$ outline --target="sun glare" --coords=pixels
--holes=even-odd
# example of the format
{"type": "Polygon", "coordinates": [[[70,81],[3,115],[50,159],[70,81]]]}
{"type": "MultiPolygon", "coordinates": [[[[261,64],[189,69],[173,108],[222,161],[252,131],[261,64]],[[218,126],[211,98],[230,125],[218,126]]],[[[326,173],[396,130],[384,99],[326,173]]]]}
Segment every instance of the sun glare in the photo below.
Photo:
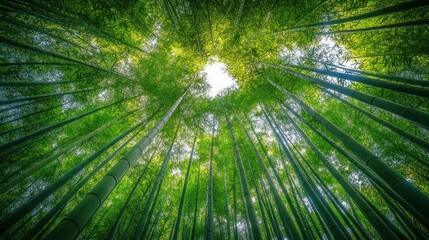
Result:
{"type": "Polygon", "coordinates": [[[236,88],[237,86],[236,82],[232,76],[227,72],[227,66],[214,57],[210,62],[205,65],[202,72],[204,76],[205,81],[209,84],[210,88],[208,94],[209,97],[212,98],[216,96],[225,89],[230,88],[236,88]]]}

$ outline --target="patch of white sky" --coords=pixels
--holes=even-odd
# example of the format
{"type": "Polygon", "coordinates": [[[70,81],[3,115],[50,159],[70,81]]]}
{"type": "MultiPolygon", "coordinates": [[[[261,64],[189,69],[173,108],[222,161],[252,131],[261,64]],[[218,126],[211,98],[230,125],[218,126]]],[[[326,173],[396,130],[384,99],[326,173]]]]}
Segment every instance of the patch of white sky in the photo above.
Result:
{"type": "MultiPolygon", "coordinates": [[[[359,67],[359,62],[355,62],[351,61],[347,58],[348,53],[347,49],[336,42],[331,36],[327,35],[321,35],[317,44],[313,47],[314,51],[312,55],[312,59],[315,63],[315,67],[321,69],[325,69],[326,67],[324,63],[328,63],[344,67],[351,69],[355,69],[359,67]]],[[[289,63],[298,65],[307,58],[306,53],[302,49],[297,46],[293,46],[292,49],[285,47],[280,52],[280,56],[284,61],[289,63]]],[[[338,79],[334,77],[328,76],[324,76],[326,81],[334,83],[338,83],[338,79]]],[[[340,72],[346,72],[346,70],[340,68],[336,68],[330,65],[335,71],[340,72]]],[[[342,84],[343,86],[347,86],[352,83],[349,81],[343,81],[342,84]]],[[[323,29],[322,32],[327,30],[323,29]]]]}
{"type": "Polygon", "coordinates": [[[287,61],[290,63],[296,64],[300,63],[302,59],[305,55],[304,53],[299,47],[295,46],[291,49],[287,48],[288,47],[283,48],[280,52],[280,57],[286,61],[287,61]]]}
{"type": "Polygon", "coordinates": [[[161,30],[161,23],[157,22],[159,23],[155,23],[153,27],[153,33],[152,37],[149,38],[148,41],[143,44],[143,50],[148,51],[146,52],[151,52],[156,49],[158,42],[159,38],[158,36],[161,30]]]}
{"type": "Polygon", "coordinates": [[[132,57],[128,56],[122,61],[121,61],[117,68],[119,72],[127,76],[130,76],[131,74],[131,66],[133,63],[132,57]]]}
{"type": "Polygon", "coordinates": [[[55,40],[51,38],[48,38],[40,34],[36,34],[34,35],[33,36],[34,42],[38,44],[40,48],[47,48],[51,46],[51,45],[55,43],[55,40]]]}
{"type": "MultiPolygon", "coordinates": [[[[187,139],[192,135],[196,133],[190,132],[185,131],[180,133],[177,140],[174,144],[174,146],[172,150],[172,155],[171,159],[176,163],[184,161],[189,161],[190,156],[192,151],[192,159],[194,160],[199,158],[199,156],[197,147],[192,150],[193,138],[192,136],[192,141],[186,140],[183,139],[187,139]]],[[[183,178],[185,173],[178,167],[174,167],[169,174],[173,176],[175,178],[183,178]]],[[[198,141],[197,140],[196,145],[196,147],[198,143],[198,141]]]]}
{"type": "Polygon", "coordinates": [[[340,162],[338,160],[337,156],[334,154],[329,154],[327,157],[328,161],[337,169],[340,169],[342,166],[340,162]]]}
{"type": "Polygon", "coordinates": [[[47,81],[49,82],[60,81],[62,80],[64,76],[63,72],[55,69],[53,70],[48,73],[50,75],[47,77],[47,81]]]}
{"type": "Polygon", "coordinates": [[[177,168],[172,169],[171,174],[172,175],[176,178],[182,178],[183,176],[182,172],[179,167],[175,167],[177,168]]]}
{"type": "MultiPolygon", "coordinates": [[[[35,82],[54,82],[63,80],[64,74],[63,72],[57,69],[53,69],[42,73],[34,71],[22,71],[18,73],[21,78],[26,79],[30,79],[35,82]]],[[[58,92],[61,92],[60,88],[58,92]]]]}
{"type": "MultiPolygon", "coordinates": [[[[188,160],[192,151],[192,146],[193,142],[192,141],[184,140],[191,136],[193,137],[195,133],[186,132],[186,131],[181,134],[181,135],[179,139],[175,144],[173,151],[175,161],[179,161],[177,162],[188,160]]],[[[198,157],[198,153],[197,148],[193,148],[193,159],[199,158],[198,157]]]]}
{"type": "Polygon", "coordinates": [[[364,183],[361,175],[359,172],[353,172],[349,174],[348,179],[353,185],[359,188],[361,188],[362,187],[364,183]]]}
{"type": "MultiPolygon", "coordinates": [[[[267,128],[269,124],[267,120],[263,117],[261,117],[251,116],[249,120],[251,121],[256,133],[256,135],[257,133],[261,139],[262,137],[264,142],[265,142],[269,145],[273,145],[277,144],[277,140],[274,134],[269,127],[267,128]]],[[[291,142],[295,144],[299,140],[293,131],[285,131],[283,132],[287,132],[288,137],[291,142]]],[[[276,164],[278,168],[283,169],[283,166],[279,160],[276,164]]],[[[258,105],[254,111],[258,112],[262,111],[260,107],[258,105]]],[[[289,107],[292,104],[288,104],[289,107]]],[[[299,108],[298,110],[295,111],[299,111],[299,108]]]]}
{"type": "Polygon", "coordinates": [[[208,113],[207,115],[206,113],[203,119],[205,119],[199,124],[202,126],[206,133],[212,134],[213,130],[213,126],[214,128],[214,137],[215,135],[216,137],[219,132],[219,124],[216,118],[212,113],[208,113]]]}
{"type": "Polygon", "coordinates": [[[315,212],[314,211],[313,207],[310,201],[307,197],[304,197],[303,200],[304,204],[311,214],[311,212],[315,212]]]}
{"type": "Polygon", "coordinates": [[[235,79],[228,73],[226,64],[220,62],[217,57],[212,57],[204,67],[200,74],[205,80],[209,86],[208,97],[213,98],[219,95],[223,92],[229,89],[233,89],[234,90],[238,87],[235,79]]]}
{"type": "Polygon", "coordinates": [[[102,102],[106,102],[110,100],[110,97],[111,91],[106,89],[107,90],[104,90],[98,93],[98,99],[102,102]]]}
{"type": "Polygon", "coordinates": [[[74,98],[72,95],[66,95],[61,98],[61,112],[64,113],[69,110],[72,109],[83,109],[83,105],[78,103],[74,98]]]}
{"type": "Polygon", "coordinates": [[[92,38],[90,42],[89,43],[90,47],[91,46],[92,51],[89,52],[89,55],[98,54],[100,53],[100,47],[95,38],[92,38]]]}
{"type": "MultiPolygon", "coordinates": [[[[256,133],[263,141],[263,142],[269,146],[274,146],[278,144],[277,140],[274,134],[270,128],[265,127],[269,125],[268,121],[263,117],[251,116],[249,120],[251,121],[256,133]]],[[[292,144],[296,144],[299,140],[299,139],[295,132],[290,130],[284,126],[281,126],[282,132],[285,133],[292,144]]],[[[280,158],[274,156],[275,166],[278,171],[283,171],[284,167],[283,162],[280,158]]],[[[306,149],[304,148],[299,149],[301,154],[306,154],[306,149]]],[[[273,152],[268,148],[269,154],[276,156],[277,154],[275,151],[273,152]]],[[[255,110],[255,111],[260,113],[261,109],[258,105],[255,110]]],[[[297,107],[292,104],[286,103],[290,107],[295,108],[297,107]]],[[[286,166],[290,166],[289,162],[285,162],[286,166]]]]}
{"type": "Polygon", "coordinates": [[[244,232],[246,229],[246,222],[242,221],[237,221],[236,226],[237,230],[240,232],[244,232]]]}

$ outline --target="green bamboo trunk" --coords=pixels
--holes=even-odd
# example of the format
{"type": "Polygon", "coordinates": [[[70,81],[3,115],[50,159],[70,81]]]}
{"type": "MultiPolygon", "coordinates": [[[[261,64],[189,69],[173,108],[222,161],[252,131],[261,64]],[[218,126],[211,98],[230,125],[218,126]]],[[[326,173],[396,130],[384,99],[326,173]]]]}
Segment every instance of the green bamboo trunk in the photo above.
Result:
{"type": "Polygon", "coordinates": [[[390,187],[419,212],[424,213],[429,212],[429,198],[417,188],[411,184],[402,176],[388,166],[380,159],[375,155],[328,120],[323,117],[302,101],[291,94],[273,82],[269,80],[273,85],[292,99],[301,106],[302,109],[313,117],[316,121],[322,125],[337,138],[343,143],[345,147],[351,151],[365,164],[370,168],[387,183],[390,187]]]}
{"type": "Polygon", "coordinates": [[[56,239],[60,238],[65,239],[72,239],[76,238],[91,218],[96,212],[127,171],[146,149],[150,144],[158,133],[168,121],[190,89],[188,88],[185,92],[173,105],[161,120],[152,128],[150,132],[143,137],[124,157],[120,159],[102,179],[98,183],[70,213],[51,231],[47,237],[47,239],[56,239]]]}
{"type": "Polygon", "coordinates": [[[291,31],[307,29],[317,27],[325,27],[355,21],[367,19],[394,13],[401,12],[421,7],[425,6],[429,4],[428,2],[424,1],[416,0],[418,1],[410,1],[401,3],[370,12],[350,17],[339,19],[323,22],[315,23],[307,25],[301,26],[296,27],[285,30],[286,31],[291,31]]]}
{"type": "Polygon", "coordinates": [[[329,161],[311,141],[304,133],[295,123],[290,117],[288,117],[290,121],[296,130],[299,134],[307,143],[314,152],[327,168],[329,171],[341,185],[355,202],[362,212],[367,218],[371,223],[383,239],[400,239],[396,235],[383,221],[366,202],[361,196],[360,192],[350,183],[346,180],[344,178],[341,174],[329,161]]]}
{"type": "Polygon", "coordinates": [[[215,126],[213,121],[212,137],[210,153],[209,174],[209,179],[207,189],[207,213],[206,218],[205,235],[205,239],[212,240],[214,239],[214,212],[213,191],[213,167],[214,149],[214,145],[215,137],[214,136],[215,126]]]}
{"type": "Polygon", "coordinates": [[[314,184],[306,175],[304,171],[295,161],[290,154],[285,142],[284,142],[278,128],[276,131],[275,127],[264,111],[264,113],[266,118],[277,140],[280,145],[282,150],[286,155],[293,168],[298,179],[308,196],[311,200],[320,214],[328,229],[335,239],[349,239],[348,234],[344,232],[344,228],[338,221],[334,216],[330,210],[329,211],[326,203],[317,188],[315,188],[314,184]]]}
{"type": "Polygon", "coordinates": [[[182,217],[183,205],[184,205],[185,195],[187,187],[188,180],[190,172],[190,169],[193,157],[195,145],[197,137],[197,135],[196,133],[193,142],[191,153],[189,160],[185,177],[184,184],[181,197],[180,199],[179,208],[176,220],[174,225],[174,229],[173,240],[176,240],[178,237],[179,230],[182,217]]]}
{"type": "Polygon", "coordinates": [[[190,238],[191,240],[195,239],[196,224],[198,215],[197,216],[198,204],[199,191],[200,179],[200,165],[198,162],[198,170],[197,179],[196,190],[197,188],[195,199],[194,210],[193,215],[193,219],[191,231],[190,238]]]}
{"type": "MultiPolygon", "coordinates": [[[[280,196],[269,173],[259,152],[249,134],[244,126],[239,121],[243,129],[254,152],[260,164],[268,182],[271,191],[274,197],[277,208],[279,210],[279,214],[282,221],[286,230],[286,233],[290,239],[301,239],[303,234],[301,235],[297,229],[294,224],[293,219],[287,211],[286,207],[282,201],[280,196]]],[[[289,206],[292,210],[294,214],[295,220],[299,223],[300,221],[299,217],[298,217],[292,202],[289,198],[288,193],[285,188],[280,181],[279,182],[282,189],[286,195],[287,201],[288,199],[289,206]]],[[[301,224],[299,224],[301,232],[305,230],[301,224]]],[[[278,174],[275,173],[276,179],[280,180],[278,174]]],[[[272,168],[274,172],[276,168],[272,168]]]]}
{"type": "Polygon", "coordinates": [[[337,72],[330,70],[324,69],[320,69],[309,67],[291,64],[287,64],[287,68],[293,68],[312,72],[322,74],[333,77],[348,80],[350,81],[363,83],[368,85],[373,86],[379,87],[409,94],[424,97],[429,99],[429,89],[422,88],[406,85],[383,81],[363,76],[359,76],[350,74],[337,72]]]}
{"type": "MultiPolygon", "coordinates": [[[[426,128],[429,128],[429,114],[425,112],[385,99],[367,94],[354,90],[335,84],[325,81],[303,74],[293,71],[282,68],[275,65],[269,65],[269,66],[283,70],[284,70],[291,74],[300,78],[327,88],[356,99],[367,104],[377,107],[412,121],[426,128]]],[[[268,81],[272,82],[271,80],[267,79],[268,81]]]]}
{"type": "Polygon", "coordinates": [[[286,107],[289,111],[289,112],[293,114],[305,124],[313,131],[321,137],[334,148],[343,155],[353,164],[367,176],[375,185],[376,189],[380,189],[380,188],[396,201],[414,217],[420,222],[421,222],[423,226],[428,225],[426,218],[424,215],[417,211],[407,202],[401,197],[385,182],[374,172],[370,169],[363,163],[351,155],[342,148],[323,133],[319,130],[305,121],[294,111],[288,107],[286,107]]]}
{"type": "Polygon", "coordinates": [[[250,220],[252,234],[254,239],[262,239],[261,231],[260,231],[258,222],[256,216],[255,210],[253,206],[252,200],[251,200],[249,188],[242,160],[239,151],[236,140],[235,135],[233,131],[232,126],[227,116],[226,118],[230,133],[232,138],[234,151],[235,156],[239,170],[240,178],[242,183],[244,198],[245,196],[245,201],[250,220]]]}
{"type": "Polygon", "coordinates": [[[359,73],[360,74],[374,77],[391,81],[403,83],[411,85],[415,85],[425,87],[429,87],[429,81],[425,80],[420,80],[391,75],[363,71],[361,70],[353,69],[338,65],[330,63],[318,61],[315,62],[321,63],[321,64],[330,66],[344,70],[347,72],[359,73]]]}
{"type": "Polygon", "coordinates": [[[114,139],[106,144],[94,153],[82,161],[53,183],[48,186],[41,191],[36,195],[16,209],[10,214],[1,220],[0,224],[1,228],[1,233],[5,232],[23,218],[48,197],[65,184],[83,169],[98,158],[102,154],[122,139],[127,135],[139,127],[146,124],[153,117],[151,116],[143,120],[131,128],[125,131],[114,139]]]}
{"type": "Polygon", "coordinates": [[[425,150],[425,151],[429,152],[429,143],[428,143],[416,136],[407,132],[392,124],[384,120],[379,118],[373,114],[345,100],[340,97],[325,90],[326,94],[327,93],[336,99],[342,102],[363,114],[394,132],[418,146],[425,150]]]}
{"type": "Polygon", "coordinates": [[[115,157],[119,151],[125,147],[129,142],[135,138],[140,131],[132,135],[127,141],[122,144],[104,160],[97,166],[86,176],[82,179],[62,198],[60,202],[55,205],[48,213],[43,216],[41,220],[25,234],[24,239],[30,239],[34,236],[38,234],[49,221],[59,212],[63,209],[74,195],[101,169],[108,163],[109,163],[111,159],[115,157]]]}
{"type": "Polygon", "coordinates": [[[61,97],[62,96],[75,94],[80,93],[90,92],[96,90],[98,90],[98,88],[85,88],[87,89],[82,89],[73,91],[57,93],[46,94],[42,95],[38,95],[25,97],[12,99],[6,100],[0,100],[0,105],[4,105],[21,102],[28,101],[44,99],[61,97]]]}
{"type": "Polygon", "coordinates": [[[0,152],[12,147],[13,147],[40,135],[57,128],[63,126],[67,124],[83,118],[84,117],[114,105],[121,103],[124,99],[117,101],[107,105],[93,109],[89,111],[70,118],[49,126],[43,128],[18,138],[4,144],[0,145],[0,152]]]}
{"type": "Polygon", "coordinates": [[[70,57],[54,52],[40,48],[24,43],[16,41],[15,40],[0,36],[0,42],[1,42],[14,47],[24,49],[29,51],[34,52],[37,54],[45,55],[60,59],[71,62],[75,63],[80,64],[87,67],[109,73],[123,78],[128,79],[128,77],[118,73],[102,67],[89,63],[70,57]]]}
{"type": "MultiPolygon", "coordinates": [[[[112,240],[114,239],[119,227],[120,222],[130,202],[132,197],[139,186],[139,185],[143,178],[146,174],[147,169],[159,147],[159,145],[158,145],[153,152],[151,156],[147,162],[139,177],[130,193],[129,193],[126,201],[122,207],[119,214],[116,219],[114,224],[113,225],[110,229],[107,239],[112,240]]],[[[149,189],[147,187],[146,191],[149,189]]]]}
{"type": "Polygon", "coordinates": [[[318,33],[324,35],[340,34],[359,33],[375,31],[384,30],[389,30],[398,28],[411,27],[428,25],[429,23],[429,19],[420,19],[422,20],[411,21],[399,23],[390,24],[378,26],[363,28],[354,29],[342,30],[326,32],[324,32],[318,33]]]}
{"type": "Polygon", "coordinates": [[[113,124],[119,120],[128,116],[134,112],[133,111],[119,118],[116,118],[110,121],[91,132],[62,148],[58,150],[52,155],[44,160],[24,171],[17,176],[0,187],[0,193],[4,193],[21,182],[35,172],[39,170],[58,158],[59,157],[64,154],[78,146],[95,135],[99,133],[113,124]]]}

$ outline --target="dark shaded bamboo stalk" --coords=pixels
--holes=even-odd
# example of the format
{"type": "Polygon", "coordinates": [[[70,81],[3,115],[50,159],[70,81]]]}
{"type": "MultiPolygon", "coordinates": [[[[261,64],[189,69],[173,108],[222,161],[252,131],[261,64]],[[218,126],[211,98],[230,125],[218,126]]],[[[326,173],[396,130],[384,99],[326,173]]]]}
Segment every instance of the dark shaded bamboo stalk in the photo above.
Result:
{"type": "Polygon", "coordinates": [[[240,155],[236,140],[235,135],[233,131],[232,126],[227,116],[225,116],[227,121],[230,133],[232,138],[235,157],[239,168],[240,179],[241,179],[243,189],[243,193],[245,197],[245,204],[249,215],[251,226],[251,231],[254,239],[262,239],[262,235],[261,234],[256,216],[255,210],[252,203],[250,195],[249,187],[244,169],[243,163],[240,155]]]}
{"type": "Polygon", "coordinates": [[[120,103],[125,100],[124,99],[120,99],[122,100],[119,100],[101,107],[98,107],[89,111],[70,118],[59,122],[49,126],[43,128],[36,131],[20,137],[8,142],[1,145],[0,146],[0,152],[12,147],[14,147],[23,143],[31,139],[47,132],[75,121],[101,110],[120,103]]]}
{"type": "Polygon", "coordinates": [[[73,80],[71,81],[62,81],[44,82],[28,81],[10,82],[0,82],[0,87],[29,87],[40,86],[59,85],[73,83],[79,82],[82,80],[73,80]]]}
{"type": "Polygon", "coordinates": [[[397,193],[385,182],[374,172],[364,164],[347,152],[323,133],[319,130],[310,124],[309,124],[304,120],[294,111],[288,107],[286,107],[289,111],[291,113],[299,119],[307,126],[313,131],[321,137],[335,149],[343,155],[353,164],[367,176],[371,181],[373,183],[377,184],[376,188],[377,190],[381,189],[396,201],[414,217],[424,226],[428,224],[426,219],[424,215],[415,209],[397,193]]]}
{"type": "MultiPolygon", "coordinates": [[[[327,88],[356,99],[367,104],[372,105],[397,115],[412,121],[416,123],[421,126],[429,129],[429,113],[424,112],[414,108],[410,107],[385,99],[367,94],[322,80],[303,74],[293,71],[285,69],[275,65],[268,65],[272,67],[283,70],[290,74],[300,78],[327,88]]],[[[267,79],[267,81],[272,82],[271,80],[267,79]]]]}
{"type": "Polygon", "coordinates": [[[313,28],[316,27],[325,27],[333,25],[345,23],[355,21],[367,19],[394,13],[401,12],[421,7],[425,6],[429,4],[427,1],[415,0],[417,1],[410,1],[401,3],[391,6],[376,10],[366,13],[345,18],[339,19],[323,22],[315,23],[291,28],[281,31],[284,32],[293,31],[313,28]]]}
{"type": "Polygon", "coordinates": [[[223,179],[225,195],[225,203],[226,213],[227,229],[226,227],[227,233],[227,240],[231,240],[232,239],[231,236],[230,212],[229,208],[228,193],[227,185],[226,180],[226,173],[225,164],[224,162],[224,167],[223,172],[224,170],[223,179]]]}
{"type": "Polygon", "coordinates": [[[193,216],[193,220],[191,232],[190,237],[191,240],[195,239],[195,232],[197,219],[198,199],[199,192],[200,178],[200,164],[198,161],[198,170],[197,181],[197,185],[196,187],[197,191],[195,199],[194,209],[193,216]]]}
{"type": "Polygon", "coordinates": [[[29,96],[20,98],[16,98],[7,100],[0,100],[0,105],[5,105],[13,103],[36,100],[52,98],[60,97],[61,96],[74,94],[88,92],[100,89],[98,88],[85,88],[87,89],[82,89],[73,91],[57,93],[46,94],[40,95],[29,96]]]}
{"type": "Polygon", "coordinates": [[[31,239],[31,237],[37,235],[50,220],[59,212],[65,207],[70,200],[89,180],[112,159],[132,140],[139,134],[141,130],[134,134],[113,152],[107,157],[86,176],[82,179],[72,188],[70,190],[55,206],[38,221],[36,225],[35,225],[24,235],[23,239],[31,239]]]}
{"type": "Polygon", "coordinates": [[[324,90],[324,92],[328,93],[331,96],[345,104],[349,106],[373,120],[384,126],[397,134],[413,143],[417,146],[421,147],[425,151],[429,152],[429,143],[428,143],[416,136],[403,130],[396,126],[384,120],[365,110],[359,107],[328,91],[324,90]]]}
{"type": "Polygon", "coordinates": [[[212,134],[212,138],[210,150],[209,172],[209,178],[207,188],[207,207],[205,233],[205,239],[212,240],[214,239],[214,212],[213,191],[213,167],[214,149],[215,135],[214,137],[215,127],[214,121],[213,119],[212,134]]]}
{"type": "MultiPolygon", "coordinates": [[[[52,110],[62,106],[63,105],[56,105],[52,107],[51,107],[41,110],[37,111],[27,114],[17,117],[4,121],[1,122],[0,125],[1,126],[5,124],[6,124],[18,121],[34,115],[36,115],[52,110]]],[[[18,115],[20,114],[15,114],[18,115]]]]}
{"type": "MultiPolygon", "coordinates": [[[[344,132],[335,125],[323,117],[302,101],[276,84],[271,81],[270,82],[284,93],[300,105],[303,110],[309,114],[318,122],[322,125],[338,139],[343,143],[345,147],[354,153],[362,163],[366,165],[371,169],[382,179],[399,195],[410,205],[419,212],[426,212],[425,210],[429,211],[429,205],[425,204],[429,201],[428,197],[413,185],[409,183],[406,179],[388,166],[384,162],[358,142],[344,132]]],[[[427,228],[428,228],[427,224],[428,220],[422,216],[422,223],[427,228]]],[[[416,217],[420,215],[419,213],[416,217]]]]}
{"type": "Polygon", "coordinates": [[[340,30],[325,32],[321,32],[317,34],[324,35],[339,34],[360,33],[373,31],[386,30],[394,29],[398,28],[411,27],[428,25],[429,23],[429,19],[420,19],[422,20],[411,21],[399,23],[390,24],[378,26],[363,28],[352,29],[344,30],[340,30]]]}
{"type": "Polygon", "coordinates": [[[0,193],[4,193],[21,182],[35,172],[40,169],[44,167],[53,161],[54,161],[63,154],[80,145],[85,141],[89,139],[103,130],[107,128],[117,121],[126,117],[133,113],[133,111],[119,118],[116,118],[110,121],[91,132],[81,137],[64,147],[58,150],[52,155],[44,160],[24,171],[0,187],[0,193]]]}
{"type": "Polygon", "coordinates": [[[276,215],[269,197],[269,195],[263,180],[264,179],[260,178],[260,182],[263,193],[262,198],[264,206],[267,212],[267,214],[270,220],[273,231],[274,232],[277,239],[284,239],[283,234],[281,231],[280,226],[276,218],[276,215]]]}
{"type": "Polygon", "coordinates": [[[308,196],[311,200],[320,214],[327,227],[332,235],[337,239],[349,239],[348,233],[344,233],[344,226],[340,225],[338,220],[332,214],[323,198],[317,188],[315,188],[314,183],[308,178],[304,172],[295,161],[290,154],[278,128],[277,130],[264,110],[264,114],[269,124],[271,129],[280,145],[282,150],[286,155],[293,168],[298,179],[308,196]]]}
{"type": "Polygon", "coordinates": [[[363,76],[354,75],[346,73],[342,73],[326,69],[319,69],[311,67],[297,65],[291,64],[287,64],[287,68],[291,67],[297,69],[308,71],[316,73],[322,74],[333,77],[348,80],[354,82],[358,82],[372,86],[388,89],[395,91],[423,97],[429,98],[429,90],[427,89],[406,85],[383,81],[363,76]]]}
{"type": "Polygon", "coordinates": [[[127,135],[142,125],[146,125],[149,120],[154,116],[152,115],[125,131],[114,139],[109,142],[85,159],[80,162],[66,173],[41,191],[35,196],[20,206],[7,216],[2,219],[0,223],[1,228],[0,229],[2,234],[6,232],[10,228],[23,218],[36,207],[40,204],[48,197],[65,184],[83,169],[91,163],[96,159],[102,154],[122,139],[127,135]]]}
{"type": "Polygon", "coordinates": [[[78,65],[73,63],[55,62],[38,62],[32,61],[34,62],[14,62],[0,63],[0,66],[5,67],[13,67],[30,66],[36,65],[47,66],[74,66],[78,65]]]}
{"type": "Polygon", "coordinates": [[[31,11],[27,8],[15,3],[9,2],[3,3],[15,11],[39,18],[60,26],[64,29],[71,27],[69,26],[79,27],[79,30],[91,35],[94,35],[98,37],[108,39],[113,42],[119,43],[130,48],[138,51],[143,53],[147,53],[143,49],[139,48],[124,40],[113,36],[107,32],[103,31],[98,28],[78,19],[69,16],[60,11],[59,11],[46,5],[42,5],[40,2],[34,1],[27,1],[27,3],[31,2],[31,5],[35,6],[40,9],[50,12],[55,15],[63,17],[61,19],[57,18],[53,18],[47,15],[48,14],[43,14],[37,11],[31,11]]]}
{"type": "Polygon", "coordinates": [[[344,70],[347,72],[351,72],[360,74],[374,77],[391,81],[414,85],[425,87],[429,87],[429,81],[427,80],[420,80],[409,78],[391,75],[378,73],[370,72],[354,69],[349,68],[331,63],[313,60],[321,64],[326,65],[344,70]]]}
{"type": "MultiPolygon", "coordinates": [[[[281,188],[284,192],[286,198],[295,218],[299,225],[301,234],[299,232],[295,226],[292,218],[285,207],[270,175],[267,168],[264,163],[263,159],[246,129],[243,124],[239,121],[256,156],[260,164],[268,182],[271,191],[275,200],[276,205],[279,212],[280,217],[283,223],[286,230],[286,233],[290,239],[301,239],[305,234],[305,230],[297,214],[293,204],[290,198],[286,189],[282,183],[276,171],[274,174],[280,184],[281,188]]],[[[269,158],[270,165],[273,171],[275,171],[275,168],[269,158]]]]}
{"type": "Polygon", "coordinates": [[[323,117],[303,102],[272,81],[268,80],[277,88],[288,96],[300,105],[302,109],[312,116],[315,120],[321,124],[337,138],[343,143],[345,147],[351,151],[364,163],[368,166],[384,180],[389,186],[418,211],[422,212],[429,212],[429,198],[417,188],[411,184],[402,176],[385,164],[384,162],[371,152],[332,123],[323,117]]]}
{"type": "Polygon", "coordinates": [[[316,154],[329,171],[337,180],[355,202],[380,235],[384,239],[400,239],[384,222],[366,202],[362,197],[360,193],[352,184],[345,180],[341,173],[337,170],[311,141],[304,133],[288,115],[286,115],[296,130],[299,134],[316,154]]]}
{"type": "Polygon", "coordinates": [[[120,181],[123,176],[131,166],[146,149],[150,144],[158,133],[168,121],[190,89],[188,88],[173,105],[160,121],[152,128],[150,132],[143,137],[129,152],[114,165],[111,169],[72,211],[51,231],[47,237],[47,239],[56,239],[60,238],[65,239],[72,239],[76,238],[91,218],[120,181]]]}
{"type": "Polygon", "coordinates": [[[190,170],[191,165],[193,157],[195,145],[197,137],[197,133],[195,133],[195,136],[193,142],[191,153],[189,159],[188,165],[185,177],[184,184],[181,197],[180,199],[179,208],[176,220],[174,226],[174,233],[172,238],[173,240],[177,240],[180,226],[180,223],[182,218],[182,214],[185,197],[190,170]]]}
{"type": "MultiPolygon", "coordinates": [[[[148,167],[156,153],[159,148],[160,143],[155,149],[146,164],[139,177],[134,185],[134,186],[130,193],[129,193],[126,201],[122,207],[115,221],[108,234],[107,239],[112,240],[113,240],[118,230],[120,222],[130,202],[132,197],[139,186],[140,183],[143,178],[146,174],[148,167]]],[[[146,191],[149,189],[147,187],[146,191]]]]}
{"type": "Polygon", "coordinates": [[[12,39],[0,36],[0,42],[14,47],[27,50],[38,54],[45,55],[56,58],[64,60],[82,65],[87,67],[105,72],[130,80],[129,78],[119,73],[113,71],[106,68],[102,67],[77,59],[63,55],[62,54],[47,50],[40,48],[24,43],[16,41],[12,39]]]}
{"type": "Polygon", "coordinates": [[[265,230],[265,234],[268,240],[269,238],[270,240],[270,233],[267,222],[265,221],[264,209],[262,203],[262,199],[258,185],[256,181],[256,180],[253,169],[249,160],[247,161],[247,165],[249,168],[250,172],[252,181],[255,188],[256,195],[258,204],[261,212],[263,225],[265,230]]]}

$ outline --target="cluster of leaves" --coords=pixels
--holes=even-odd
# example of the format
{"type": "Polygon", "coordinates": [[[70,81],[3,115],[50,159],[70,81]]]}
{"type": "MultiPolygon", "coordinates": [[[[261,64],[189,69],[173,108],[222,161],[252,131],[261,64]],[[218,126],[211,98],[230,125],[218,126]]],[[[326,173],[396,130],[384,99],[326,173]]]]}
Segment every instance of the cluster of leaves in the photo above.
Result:
{"type": "MultiPolygon", "coordinates": [[[[340,24],[326,24],[332,20],[343,19],[403,3],[399,1],[244,1],[170,1],[52,1],[17,0],[2,2],[0,8],[4,15],[0,27],[0,116],[1,198],[2,234],[6,237],[24,237],[43,238],[77,206],[85,196],[133,146],[149,132],[184,92],[189,91],[165,126],[140,157],[129,169],[113,191],[80,234],[82,238],[104,239],[116,228],[115,237],[119,239],[132,238],[144,232],[146,238],[172,238],[176,227],[183,238],[211,238],[206,229],[210,221],[214,226],[213,238],[253,237],[248,197],[250,198],[264,237],[289,236],[290,232],[281,222],[284,217],[276,211],[280,206],[273,191],[278,192],[287,212],[299,211],[292,217],[294,224],[300,221],[308,227],[298,230],[304,236],[332,238],[335,233],[325,227],[326,222],[300,178],[303,174],[317,185],[315,189],[326,202],[326,208],[334,209],[331,215],[357,238],[366,237],[353,231],[360,226],[350,224],[351,219],[359,222],[371,237],[378,238],[377,229],[360,209],[350,218],[354,205],[349,198],[350,193],[342,187],[290,121],[294,120],[328,160],[372,204],[405,235],[428,237],[427,227],[411,212],[396,216],[409,210],[382,195],[373,180],[310,127],[314,127],[325,134],[347,152],[351,152],[335,134],[327,130],[295,100],[275,87],[270,81],[297,97],[360,143],[425,194],[429,193],[429,165],[427,149],[422,149],[334,97],[330,93],[400,128],[425,142],[429,141],[427,128],[381,109],[323,88],[301,76],[312,77],[415,108],[424,113],[429,111],[429,98],[316,73],[313,68],[357,75],[352,70],[384,74],[423,81],[422,91],[427,91],[429,77],[427,39],[429,35],[427,22],[405,27],[394,27],[373,31],[368,28],[427,19],[429,10],[427,6],[340,24]],[[209,88],[200,74],[206,62],[213,57],[226,64],[229,72],[238,83],[238,90],[227,90],[212,100],[203,93],[209,88]],[[6,220],[44,191],[50,193],[6,229],[6,220]],[[113,144],[76,171],[60,187],[51,187],[109,143],[113,144]],[[52,208],[68,197],[69,193],[74,193],[39,230],[34,228],[52,208]],[[169,163],[159,186],[153,185],[166,158],[169,163]],[[210,195],[214,196],[213,215],[208,214],[210,195]],[[281,143],[287,143],[293,157],[289,159],[281,143]],[[147,123],[127,133],[130,128],[146,119],[147,123]],[[24,173],[25,177],[12,186],[7,185],[24,173]],[[185,185],[183,212],[178,215],[185,185]],[[282,140],[275,134],[277,130],[291,141],[282,140]],[[286,106],[298,111],[301,117],[295,117],[286,106]],[[237,152],[241,155],[243,170],[239,166],[237,152]],[[73,192],[87,177],[91,177],[80,188],[73,192]],[[250,196],[245,195],[245,183],[250,190],[250,196]],[[408,224],[417,225],[417,234],[408,224]],[[190,160],[189,180],[185,180],[190,160]],[[156,201],[149,201],[152,190],[156,201]],[[142,216],[147,206],[150,215],[142,216]],[[342,211],[336,199],[347,209],[342,211]],[[245,173],[246,184],[239,170],[245,173]],[[197,143],[192,150],[194,135],[197,143]],[[213,163],[210,177],[210,159],[213,163]],[[311,24],[326,22],[315,27],[311,24]],[[294,161],[303,164],[296,167],[294,161]]],[[[398,87],[414,86],[408,82],[401,82],[398,87]]]]}

